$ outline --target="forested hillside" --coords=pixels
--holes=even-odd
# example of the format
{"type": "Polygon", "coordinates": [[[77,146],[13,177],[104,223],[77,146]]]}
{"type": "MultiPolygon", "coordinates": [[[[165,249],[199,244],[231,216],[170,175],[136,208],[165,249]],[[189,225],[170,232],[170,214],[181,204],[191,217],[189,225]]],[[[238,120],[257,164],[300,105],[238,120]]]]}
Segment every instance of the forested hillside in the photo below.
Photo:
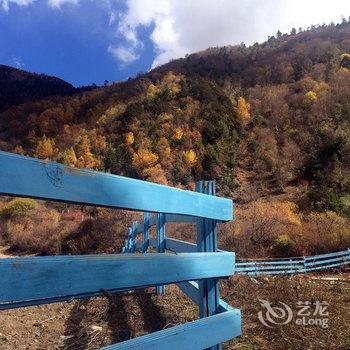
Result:
{"type": "MultiPolygon", "coordinates": [[[[17,103],[0,114],[0,149],[41,158],[56,160],[73,166],[91,168],[176,186],[193,188],[195,179],[217,179],[220,194],[234,197],[236,201],[243,204],[264,197],[268,200],[279,198],[286,200],[280,207],[273,204],[274,211],[264,204],[255,204],[255,212],[264,215],[280,214],[292,225],[299,225],[301,218],[296,216],[294,202],[301,213],[319,212],[324,214],[310,214],[319,224],[333,220],[342,227],[348,226],[342,217],[350,216],[350,23],[344,22],[337,25],[319,26],[298,32],[293,29],[289,35],[279,32],[264,43],[247,47],[243,45],[209,49],[169,63],[150,72],[126,81],[84,92],[72,90],[70,85],[54,79],[55,90],[43,89],[42,81],[16,79],[14,85],[7,85],[0,81],[2,107],[17,103]],[[43,91],[57,96],[44,99],[43,91]],[[20,92],[22,97],[16,98],[12,91],[20,92]],[[17,105],[26,100],[31,101],[17,105]]],[[[293,243],[283,227],[272,238],[279,238],[283,246],[293,243]]],[[[244,219],[255,216],[242,211],[244,219]]],[[[271,244],[257,240],[254,244],[271,244]]]]}
{"type": "Polygon", "coordinates": [[[0,113],[11,106],[34,100],[40,99],[56,95],[70,95],[76,90],[72,85],[58,78],[45,75],[46,74],[39,74],[31,73],[18,69],[0,64],[0,113]]]}

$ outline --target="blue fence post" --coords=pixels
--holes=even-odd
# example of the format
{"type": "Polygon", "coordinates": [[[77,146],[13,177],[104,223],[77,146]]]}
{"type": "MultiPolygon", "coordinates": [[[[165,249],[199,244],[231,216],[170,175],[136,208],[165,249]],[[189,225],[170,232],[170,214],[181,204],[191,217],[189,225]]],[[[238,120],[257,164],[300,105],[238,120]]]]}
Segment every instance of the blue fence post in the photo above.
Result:
{"type": "Polygon", "coordinates": [[[293,269],[293,263],[292,259],[289,259],[289,266],[290,270],[286,272],[292,274],[293,274],[294,270],[293,269]]]}
{"type": "Polygon", "coordinates": [[[126,253],[130,253],[131,252],[131,248],[132,234],[132,227],[129,227],[128,230],[128,238],[126,242],[126,247],[125,251],[126,253]]]}
{"type": "MultiPolygon", "coordinates": [[[[159,213],[157,215],[157,223],[156,227],[157,237],[157,252],[160,253],[164,253],[165,251],[166,244],[165,227],[165,214],[159,213]]],[[[159,295],[163,295],[165,292],[165,286],[157,286],[156,289],[156,293],[159,295]]]]}
{"type": "Polygon", "coordinates": [[[306,272],[306,258],[307,257],[303,256],[303,272],[306,272]]]}
{"type": "Polygon", "coordinates": [[[122,253],[126,253],[128,251],[126,250],[127,244],[127,240],[124,241],[124,246],[122,248],[122,253]]]}
{"type": "Polygon", "coordinates": [[[130,248],[130,253],[135,253],[136,247],[136,229],[135,231],[136,227],[135,222],[134,220],[131,227],[131,231],[130,248]]]}
{"type": "MultiPolygon", "coordinates": [[[[198,295],[199,300],[198,301],[198,309],[199,317],[202,318],[206,316],[206,298],[205,289],[206,285],[205,281],[198,281],[199,292],[198,295]]],[[[200,252],[204,252],[205,250],[205,245],[204,230],[205,232],[204,223],[204,219],[198,217],[197,222],[197,251],[200,252]]],[[[203,193],[204,191],[204,181],[198,181],[195,185],[195,191],[198,192],[203,193]]]]}
{"type": "Polygon", "coordinates": [[[142,253],[146,253],[148,249],[149,245],[149,230],[150,226],[149,225],[150,213],[146,212],[144,212],[143,215],[143,223],[142,242],[142,253]]]}
{"type": "MultiPolygon", "coordinates": [[[[256,261],[254,263],[254,267],[255,275],[257,276],[259,273],[259,268],[256,261]]],[[[253,274],[254,276],[254,273],[253,274]]]]}
{"type": "MultiPolygon", "coordinates": [[[[219,288],[217,279],[208,279],[206,280],[198,281],[199,285],[199,298],[198,302],[199,310],[199,317],[201,318],[213,315],[219,313],[219,288]]],[[[197,219],[197,248],[198,252],[217,252],[217,224],[216,220],[200,218],[197,219]]],[[[200,181],[196,183],[196,191],[199,192],[211,195],[215,195],[215,181],[200,181]]],[[[210,348],[212,350],[220,350],[222,345],[218,344],[210,348]]]]}
{"type": "Polygon", "coordinates": [[[137,233],[137,229],[138,223],[137,221],[133,221],[132,228],[132,241],[131,252],[134,253],[135,253],[136,249],[137,233]]]}

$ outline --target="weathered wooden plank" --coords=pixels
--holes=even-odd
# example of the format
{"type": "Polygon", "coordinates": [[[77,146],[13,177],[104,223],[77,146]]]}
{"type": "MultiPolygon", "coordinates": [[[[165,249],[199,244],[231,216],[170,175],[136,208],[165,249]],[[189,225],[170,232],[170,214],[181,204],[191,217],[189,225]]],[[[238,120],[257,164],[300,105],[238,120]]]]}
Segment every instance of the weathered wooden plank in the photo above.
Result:
{"type": "MultiPolygon", "coordinates": [[[[199,293],[199,287],[197,282],[195,281],[187,281],[185,282],[181,282],[176,284],[181,291],[190,299],[195,303],[198,305],[199,293]]],[[[237,309],[235,309],[223,300],[221,298],[219,301],[219,313],[234,310],[236,310],[236,312],[241,312],[237,309]]]]}
{"type": "Polygon", "coordinates": [[[347,251],[342,251],[326,254],[308,256],[301,258],[296,258],[288,260],[286,259],[281,259],[261,261],[260,260],[254,261],[237,262],[235,268],[236,273],[242,273],[250,275],[265,275],[284,274],[303,273],[311,271],[325,269],[333,267],[343,266],[350,263],[350,253],[347,251]]]}
{"type": "MultiPolygon", "coordinates": [[[[242,267],[257,266],[272,266],[285,265],[291,262],[286,260],[279,261],[267,260],[269,261],[264,261],[256,260],[258,261],[240,262],[236,262],[236,266],[242,267]]],[[[293,264],[297,265],[299,264],[303,264],[303,260],[302,259],[300,260],[292,260],[293,264]]]]}
{"type": "Polygon", "coordinates": [[[186,281],[184,282],[180,282],[176,284],[179,289],[191,300],[196,304],[198,305],[199,295],[199,291],[198,282],[194,281],[186,281]]]}
{"type": "MultiPolygon", "coordinates": [[[[207,317],[219,313],[219,305],[220,295],[219,293],[218,280],[215,278],[198,281],[199,285],[199,294],[198,301],[199,317],[207,317]]],[[[204,218],[197,218],[197,250],[203,252],[217,252],[217,221],[212,219],[204,218]]],[[[205,193],[209,195],[215,195],[215,181],[201,181],[196,183],[196,189],[198,192],[205,193]]],[[[209,350],[221,350],[221,346],[219,343],[212,346],[209,350]]]]}
{"type": "MultiPolygon", "coordinates": [[[[197,247],[195,244],[188,242],[172,238],[167,238],[165,239],[166,245],[166,249],[175,253],[184,253],[197,252],[197,247]]],[[[157,248],[157,239],[151,238],[149,240],[149,247],[157,248]]],[[[139,248],[137,249],[142,248],[142,244],[141,240],[136,242],[136,247],[139,248]]],[[[217,249],[219,250],[216,251],[220,252],[224,252],[224,250],[217,249]]]]}
{"type": "Polygon", "coordinates": [[[241,317],[239,311],[235,310],[215,315],[177,326],[153,333],[130,340],[102,348],[101,350],[180,350],[202,350],[219,343],[224,342],[240,335],[241,335],[241,317]]]}
{"type": "Polygon", "coordinates": [[[300,270],[296,270],[292,272],[287,270],[285,271],[277,271],[273,272],[273,271],[268,272],[258,271],[247,272],[245,273],[249,276],[269,275],[277,275],[282,274],[284,275],[298,273],[306,272],[307,271],[300,270]]]}
{"type": "MultiPolygon", "coordinates": [[[[157,252],[160,253],[164,253],[165,251],[166,246],[165,237],[166,233],[165,224],[166,224],[165,219],[165,214],[158,213],[157,216],[156,234],[157,238],[157,252]]],[[[156,287],[156,291],[158,295],[163,295],[165,292],[165,286],[163,285],[159,285],[156,287]]]]}
{"type": "Polygon", "coordinates": [[[172,222],[183,223],[196,224],[197,220],[196,217],[191,216],[187,216],[172,214],[167,214],[166,217],[166,222],[172,222]]]}
{"type": "Polygon", "coordinates": [[[131,254],[109,255],[71,256],[41,257],[35,257],[4,259],[0,259],[0,304],[19,302],[49,298],[64,297],[68,300],[76,295],[99,292],[103,289],[115,291],[155,285],[159,285],[206,278],[228,276],[233,273],[234,268],[233,253],[221,253],[203,254],[199,253],[183,254],[165,254],[131,254]]]}
{"type": "Polygon", "coordinates": [[[183,253],[197,252],[197,245],[195,244],[184,241],[171,238],[167,238],[166,241],[166,249],[176,253],[184,252],[183,253]]]}
{"type": "Polygon", "coordinates": [[[224,221],[232,219],[232,200],[220,198],[190,191],[183,190],[139,180],[83,169],[79,169],[52,162],[48,162],[4,152],[0,152],[0,194],[29,197],[76,203],[144,211],[197,216],[211,218],[224,221]]]}
{"type": "Polygon", "coordinates": [[[142,235],[142,253],[143,253],[147,252],[150,242],[149,231],[150,227],[149,223],[150,219],[150,213],[143,213],[142,235]]]}
{"type": "MultiPolygon", "coordinates": [[[[219,293],[216,279],[199,281],[199,313],[200,317],[210,316],[218,312],[219,293]]],[[[197,227],[197,250],[201,252],[217,252],[217,234],[216,221],[214,220],[203,218],[198,218],[197,227]]],[[[196,183],[196,190],[199,192],[211,195],[215,195],[215,181],[201,181],[196,183]]],[[[218,347],[213,347],[213,349],[219,349],[219,345],[218,347]]]]}
{"type": "MultiPolygon", "coordinates": [[[[0,302],[0,310],[14,309],[19,308],[38,305],[55,303],[60,302],[77,300],[100,296],[104,294],[104,291],[100,290],[99,292],[91,293],[82,293],[77,295],[71,296],[67,296],[50,298],[31,300],[11,303],[1,304],[0,302]]],[[[108,294],[117,294],[123,292],[127,292],[131,290],[129,287],[124,289],[112,290],[108,290],[108,294]]],[[[148,286],[141,286],[136,288],[132,288],[133,292],[135,290],[144,289],[148,286]]]]}
{"type": "Polygon", "coordinates": [[[314,267],[319,265],[323,265],[326,266],[332,263],[337,263],[344,264],[348,261],[350,261],[350,257],[348,256],[343,256],[339,257],[321,260],[315,259],[314,261],[310,260],[308,260],[305,264],[306,267],[314,267]]]}
{"type": "Polygon", "coordinates": [[[244,267],[246,268],[238,267],[239,271],[243,271],[256,270],[256,269],[260,271],[277,270],[275,271],[282,270],[286,270],[291,269],[291,268],[296,270],[302,268],[303,268],[302,264],[278,265],[272,266],[274,265],[268,265],[270,266],[264,265],[259,265],[257,264],[256,266],[244,267]]]}
{"type": "Polygon", "coordinates": [[[339,263],[329,264],[322,266],[314,267],[310,267],[306,268],[306,272],[320,270],[325,269],[325,270],[330,268],[344,266],[350,263],[348,262],[342,262],[344,263],[339,263]]]}
{"type": "Polygon", "coordinates": [[[135,253],[136,249],[136,246],[137,232],[138,234],[137,230],[138,222],[136,221],[134,221],[132,225],[132,242],[131,253],[135,253]]]}
{"type": "Polygon", "coordinates": [[[310,260],[319,259],[330,258],[338,256],[348,255],[349,254],[348,251],[342,251],[338,252],[331,253],[325,254],[323,254],[311,256],[305,256],[305,260],[310,260]]]}

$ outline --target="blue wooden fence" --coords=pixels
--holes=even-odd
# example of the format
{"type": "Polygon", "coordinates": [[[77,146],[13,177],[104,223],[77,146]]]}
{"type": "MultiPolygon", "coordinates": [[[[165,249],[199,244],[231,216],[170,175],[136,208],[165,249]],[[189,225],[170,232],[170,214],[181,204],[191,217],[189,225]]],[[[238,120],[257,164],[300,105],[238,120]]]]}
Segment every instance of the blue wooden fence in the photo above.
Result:
{"type": "Polygon", "coordinates": [[[233,220],[233,205],[231,200],[215,197],[215,182],[198,182],[196,192],[182,190],[138,180],[82,169],[78,169],[52,162],[48,162],[4,152],[0,152],[0,194],[115,208],[144,211],[143,224],[134,223],[129,230],[124,250],[125,254],[72,256],[30,257],[7,259],[0,259],[0,309],[6,309],[83,298],[100,295],[105,291],[114,293],[155,286],[161,295],[164,291],[164,284],[176,284],[193,301],[198,305],[200,318],[194,321],[106,347],[103,349],[220,349],[220,344],[241,334],[241,315],[239,310],[233,308],[219,298],[218,279],[228,277],[235,272],[235,253],[217,251],[217,222],[233,220]],[[197,227],[197,244],[192,244],[166,237],[165,224],[169,222],[193,222],[197,227]],[[157,228],[157,238],[152,240],[149,236],[149,230],[154,224],[157,228]],[[147,253],[149,246],[154,246],[158,253],[147,253]],[[142,240],[137,240],[138,233],[142,235],[142,240]],[[138,248],[141,254],[134,254],[138,248]]]}
{"type": "Polygon", "coordinates": [[[236,262],[236,266],[235,273],[241,273],[253,276],[264,275],[290,274],[299,273],[305,273],[314,271],[327,269],[344,266],[350,264],[350,249],[347,250],[333,253],[311,256],[307,256],[296,258],[272,259],[268,260],[254,260],[256,261],[249,260],[236,262]]]}

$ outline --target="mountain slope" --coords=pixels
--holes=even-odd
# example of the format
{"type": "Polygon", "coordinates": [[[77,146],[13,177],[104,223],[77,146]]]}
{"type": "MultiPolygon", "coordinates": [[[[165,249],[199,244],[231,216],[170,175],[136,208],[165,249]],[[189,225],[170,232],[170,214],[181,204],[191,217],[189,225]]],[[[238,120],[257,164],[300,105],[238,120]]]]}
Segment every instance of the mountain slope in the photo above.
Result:
{"type": "Polygon", "coordinates": [[[34,100],[45,98],[55,95],[70,95],[76,90],[72,85],[58,78],[45,75],[46,74],[39,74],[31,73],[18,69],[0,64],[0,112],[5,110],[11,106],[34,100]]]}
{"type": "Polygon", "coordinates": [[[336,211],[350,216],[350,45],[350,23],[343,24],[316,27],[304,32],[270,38],[267,42],[249,47],[242,46],[214,48],[172,62],[131,80],[71,96],[50,98],[12,107],[0,114],[0,149],[61,161],[74,166],[95,168],[120,174],[174,185],[192,187],[195,179],[217,178],[220,193],[237,196],[242,201],[249,191],[258,195],[282,195],[290,187],[297,189],[295,198],[302,209],[313,208],[336,211]],[[236,192],[240,185],[244,185],[244,191],[236,192]]]}
{"type": "Polygon", "coordinates": [[[165,72],[170,70],[184,74],[195,74],[215,81],[221,85],[228,78],[235,81],[235,84],[247,88],[257,85],[271,85],[294,82],[300,80],[303,76],[311,73],[316,69],[318,64],[325,64],[327,76],[339,61],[339,56],[344,52],[349,52],[349,44],[350,28],[349,23],[344,22],[340,24],[315,26],[308,30],[299,32],[294,31],[290,34],[281,34],[277,36],[272,36],[265,42],[247,47],[243,44],[238,46],[215,47],[190,55],[184,59],[174,60],[156,69],[157,72],[165,72]]]}

